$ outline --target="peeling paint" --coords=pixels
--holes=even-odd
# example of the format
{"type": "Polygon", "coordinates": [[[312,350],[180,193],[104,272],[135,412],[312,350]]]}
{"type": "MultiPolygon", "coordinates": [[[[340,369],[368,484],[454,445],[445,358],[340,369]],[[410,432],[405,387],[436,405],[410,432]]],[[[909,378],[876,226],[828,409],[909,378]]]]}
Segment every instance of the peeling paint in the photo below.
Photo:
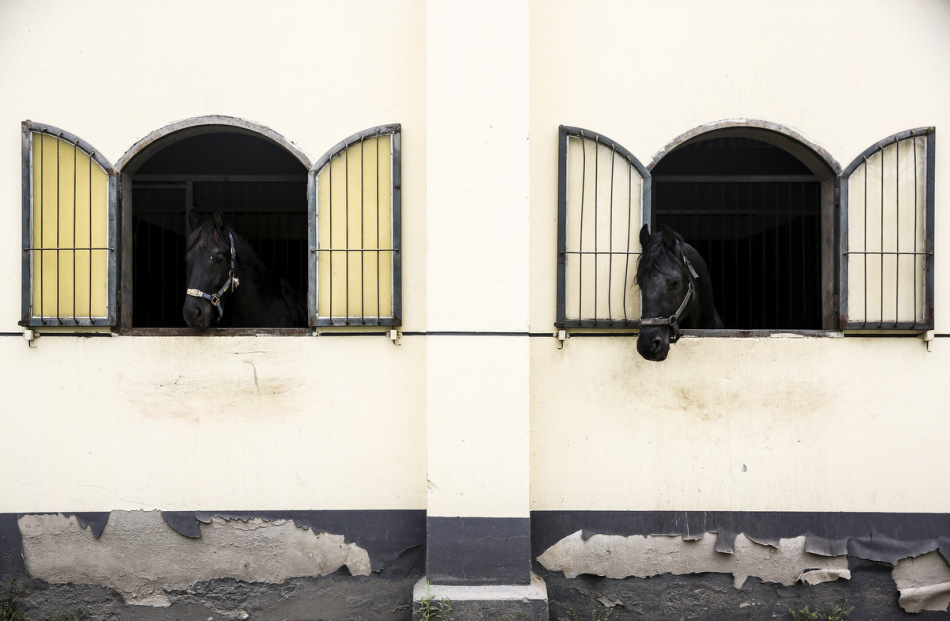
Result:
{"type": "Polygon", "coordinates": [[[757,544],[742,533],[735,537],[734,551],[730,554],[717,551],[717,534],[707,533],[697,540],[686,540],[678,536],[642,536],[594,535],[585,539],[580,531],[576,531],[547,549],[537,560],[549,571],[561,571],[569,579],[585,573],[619,579],[630,577],[649,577],[661,574],[724,573],[733,575],[735,588],[741,588],[748,577],[753,576],[767,582],[779,583],[788,586],[795,584],[809,570],[827,570],[836,574],[836,578],[849,578],[847,556],[825,557],[806,552],[804,536],[780,539],[777,546],[757,544]]]}
{"type": "Polygon", "coordinates": [[[899,604],[905,611],[915,613],[926,611],[946,611],[950,605],[950,566],[938,552],[931,552],[917,557],[904,559],[898,562],[891,574],[900,593],[899,604]]]}
{"type": "Polygon", "coordinates": [[[292,520],[228,520],[215,515],[201,530],[201,538],[195,539],[182,537],[166,524],[160,512],[115,511],[98,540],[73,517],[56,514],[29,514],[18,517],[26,568],[29,576],[53,583],[92,584],[115,588],[130,605],[170,606],[167,590],[190,590],[196,582],[220,578],[230,578],[247,582],[279,583],[293,577],[324,576],[346,567],[352,576],[370,576],[371,564],[368,552],[355,544],[346,544],[343,536],[299,528],[292,520]]]}
{"type": "Polygon", "coordinates": [[[831,582],[836,581],[840,578],[847,579],[851,579],[851,573],[849,569],[833,568],[804,571],[800,576],[799,581],[810,585],[814,585],[826,582],[831,582]]]}

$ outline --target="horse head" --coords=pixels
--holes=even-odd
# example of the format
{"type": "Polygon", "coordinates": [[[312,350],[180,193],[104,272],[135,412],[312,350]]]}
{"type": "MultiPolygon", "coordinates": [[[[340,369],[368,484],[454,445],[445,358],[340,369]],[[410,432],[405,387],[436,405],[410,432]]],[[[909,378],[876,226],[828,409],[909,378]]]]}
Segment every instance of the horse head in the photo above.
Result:
{"type": "Polygon", "coordinates": [[[722,322],[713,304],[708,270],[701,256],[677,233],[665,226],[651,235],[645,224],[640,231],[641,254],[637,264],[636,282],[640,289],[641,301],[641,325],[637,343],[637,351],[645,360],[662,361],[668,356],[670,345],[680,339],[680,327],[701,328],[722,328],[722,322]]]}
{"type": "Polygon", "coordinates": [[[216,213],[209,219],[201,222],[197,214],[192,211],[191,218],[192,233],[188,240],[186,251],[186,278],[187,288],[183,311],[183,317],[189,327],[200,329],[207,328],[223,316],[223,296],[239,284],[235,270],[236,259],[234,233],[226,223],[220,213],[216,213]]]}

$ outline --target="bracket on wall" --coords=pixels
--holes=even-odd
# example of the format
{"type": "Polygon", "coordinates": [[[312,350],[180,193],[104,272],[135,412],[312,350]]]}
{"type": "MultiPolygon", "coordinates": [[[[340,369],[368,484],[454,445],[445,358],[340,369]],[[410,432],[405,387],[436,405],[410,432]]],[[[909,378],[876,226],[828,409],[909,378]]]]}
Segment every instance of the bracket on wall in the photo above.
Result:
{"type": "Polygon", "coordinates": [[[398,346],[402,345],[398,341],[402,334],[395,329],[391,329],[388,333],[388,337],[394,345],[398,346]]]}
{"type": "Polygon", "coordinates": [[[558,340],[558,349],[563,349],[566,340],[569,336],[565,329],[559,329],[555,335],[558,340]]]}
{"type": "Polygon", "coordinates": [[[925,332],[921,334],[921,338],[926,345],[928,352],[932,352],[932,345],[935,339],[935,335],[934,331],[930,330],[925,332]]]}
{"type": "Polygon", "coordinates": [[[28,343],[28,345],[31,349],[35,347],[34,342],[40,337],[40,333],[35,331],[31,329],[26,329],[23,333],[23,337],[28,343]]]}

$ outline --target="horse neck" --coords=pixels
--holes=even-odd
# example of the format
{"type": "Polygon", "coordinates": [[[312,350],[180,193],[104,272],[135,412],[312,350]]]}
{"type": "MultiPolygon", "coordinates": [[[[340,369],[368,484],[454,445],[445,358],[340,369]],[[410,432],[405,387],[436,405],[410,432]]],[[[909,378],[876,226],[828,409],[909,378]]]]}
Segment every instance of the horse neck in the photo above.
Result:
{"type": "MultiPolygon", "coordinates": [[[[239,285],[235,288],[234,295],[236,299],[251,300],[272,297],[273,286],[269,272],[266,266],[257,256],[249,244],[242,240],[235,239],[235,249],[236,255],[234,276],[239,280],[239,285]]],[[[243,312],[249,312],[249,308],[243,312]]]]}
{"type": "Polygon", "coordinates": [[[684,244],[684,254],[697,273],[698,277],[694,279],[695,295],[695,300],[691,305],[691,311],[685,322],[690,327],[712,327],[722,324],[715,307],[711,279],[707,265],[701,255],[690,244],[684,244]]]}

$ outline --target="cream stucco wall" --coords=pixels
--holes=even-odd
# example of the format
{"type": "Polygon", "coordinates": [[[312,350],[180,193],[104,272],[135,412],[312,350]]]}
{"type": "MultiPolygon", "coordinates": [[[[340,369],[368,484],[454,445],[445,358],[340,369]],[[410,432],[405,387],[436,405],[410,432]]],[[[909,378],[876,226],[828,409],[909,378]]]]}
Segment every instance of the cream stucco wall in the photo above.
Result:
{"type": "MultiPolygon", "coordinates": [[[[532,510],[633,510],[948,511],[950,486],[930,473],[939,468],[942,439],[950,430],[949,409],[939,387],[950,372],[949,342],[938,337],[931,354],[919,339],[848,338],[687,338],[676,345],[665,363],[647,363],[637,355],[634,338],[573,338],[559,350],[556,340],[532,340],[532,510]]],[[[940,224],[950,205],[945,189],[950,163],[938,143],[950,121],[950,82],[942,78],[950,60],[950,4],[926,0],[909,2],[634,2],[534,2],[531,7],[532,282],[531,331],[551,330],[555,308],[557,126],[563,124],[584,127],[618,140],[648,167],[663,146],[696,127],[724,120],[753,119],[782,125],[829,152],[843,168],[864,149],[895,132],[922,126],[937,126],[936,191],[936,332],[946,331],[948,229],[940,224]]]]}
{"type": "Polygon", "coordinates": [[[402,123],[403,273],[405,330],[422,330],[425,311],[425,17],[423,1],[351,3],[327,2],[107,2],[91,5],[11,1],[0,4],[0,187],[0,391],[5,396],[0,431],[8,448],[0,453],[0,470],[6,473],[0,496],[0,512],[75,510],[240,508],[267,509],[419,509],[425,507],[425,346],[420,338],[394,346],[386,337],[320,338],[41,337],[32,349],[19,335],[21,237],[20,122],[27,119],[55,125],[88,141],[115,165],[138,140],[176,121],[209,115],[235,116],[265,126],[292,142],[313,161],[350,134],[383,123],[402,123]]]}
{"type": "Polygon", "coordinates": [[[937,0],[893,2],[618,2],[577,0],[474,4],[443,1],[226,3],[110,2],[85,5],[8,0],[0,9],[0,287],[0,391],[7,396],[0,417],[0,469],[5,473],[0,512],[136,509],[431,509],[434,514],[523,517],[530,509],[950,511],[950,489],[938,476],[949,423],[939,386],[950,373],[949,339],[938,338],[931,352],[916,338],[685,338],[663,364],[640,361],[631,338],[571,338],[564,345],[535,335],[553,331],[555,307],[557,126],[570,123],[609,135],[648,165],[665,145],[692,128],[726,119],[754,119],[783,125],[829,152],[843,167],[868,146],[901,129],[937,126],[937,333],[945,329],[947,229],[940,227],[950,166],[938,143],[950,121],[950,83],[941,78],[950,58],[950,6],[937,0]],[[32,349],[19,335],[21,237],[20,122],[27,118],[59,126],[87,140],[115,164],[140,138],[175,121],[214,114],[243,118],[275,130],[315,160],[338,141],[364,128],[390,122],[402,123],[404,336],[396,347],[384,337],[88,338],[42,336],[32,349]]]}

